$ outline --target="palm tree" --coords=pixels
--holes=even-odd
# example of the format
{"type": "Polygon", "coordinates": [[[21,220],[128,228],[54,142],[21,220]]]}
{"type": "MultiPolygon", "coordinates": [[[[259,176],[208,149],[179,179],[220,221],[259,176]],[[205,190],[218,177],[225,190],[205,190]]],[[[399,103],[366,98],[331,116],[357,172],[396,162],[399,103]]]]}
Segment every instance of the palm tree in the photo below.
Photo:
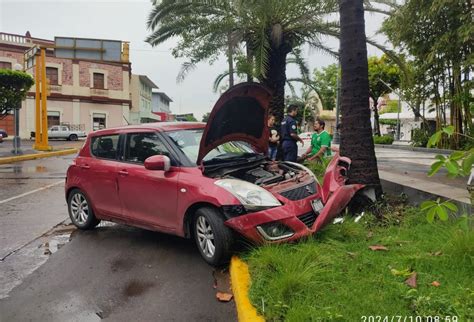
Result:
{"type": "MultiPolygon", "coordinates": [[[[176,57],[187,57],[191,59],[184,67],[183,72],[191,70],[199,61],[215,61],[221,53],[228,56],[229,70],[233,69],[232,55],[238,44],[244,44],[248,60],[255,66],[256,78],[274,93],[269,107],[279,120],[283,118],[286,76],[286,63],[288,54],[305,43],[325,53],[336,54],[324,44],[323,37],[339,37],[339,22],[330,20],[332,15],[338,11],[338,0],[163,0],[159,2],[155,0],[147,24],[152,33],[145,39],[153,46],[160,44],[172,37],[178,36],[180,40],[173,52],[176,57]]],[[[381,12],[367,0],[366,5],[370,10],[381,12]]],[[[371,2],[396,3],[396,0],[374,0],[371,2]]]]}
{"type": "Polygon", "coordinates": [[[361,183],[374,188],[377,196],[380,196],[382,191],[378,172],[370,121],[369,96],[368,67],[363,0],[340,0],[340,23],[341,27],[340,50],[341,76],[341,109],[342,115],[341,154],[348,157],[353,161],[349,175],[349,183],[361,183]]]}

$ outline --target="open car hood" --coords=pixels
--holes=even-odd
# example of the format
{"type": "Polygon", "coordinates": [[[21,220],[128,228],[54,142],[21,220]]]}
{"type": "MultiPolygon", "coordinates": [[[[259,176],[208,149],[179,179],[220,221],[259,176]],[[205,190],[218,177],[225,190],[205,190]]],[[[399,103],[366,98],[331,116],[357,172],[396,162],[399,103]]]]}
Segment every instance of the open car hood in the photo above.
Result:
{"type": "Polygon", "coordinates": [[[268,108],[271,97],[271,93],[267,88],[260,84],[256,83],[241,83],[227,90],[217,101],[211,112],[200,143],[200,147],[197,160],[197,164],[201,164],[203,158],[212,150],[222,144],[231,141],[243,141],[252,145],[257,152],[267,153],[268,148],[269,132],[267,124],[268,112],[268,108]]]}

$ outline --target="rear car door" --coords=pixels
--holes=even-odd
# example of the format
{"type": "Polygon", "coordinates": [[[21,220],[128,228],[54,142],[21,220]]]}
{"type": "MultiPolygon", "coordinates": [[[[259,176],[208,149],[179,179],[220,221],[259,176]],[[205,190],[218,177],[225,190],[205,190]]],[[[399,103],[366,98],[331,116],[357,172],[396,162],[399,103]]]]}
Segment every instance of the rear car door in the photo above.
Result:
{"type": "Polygon", "coordinates": [[[118,174],[119,196],[122,202],[124,215],[136,223],[168,231],[175,231],[178,225],[176,216],[177,204],[177,196],[178,168],[173,166],[175,163],[174,158],[159,134],[155,132],[141,132],[137,133],[128,133],[125,138],[123,159],[118,168],[118,174]],[[170,157],[172,166],[169,171],[147,170],[144,166],[144,161],[149,157],[155,155],[165,155],[170,157]]]}
{"type": "Polygon", "coordinates": [[[95,211],[101,215],[107,217],[122,217],[122,208],[118,193],[118,181],[117,183],[118,171],[119,148],[120,134],[115,134],[92,137],[91,142],[90,150],[92,157],[77,159],[77,164],[81,169],[81,176],[83,180],[83,184],[84,190],[91,201],[95,211]]]}

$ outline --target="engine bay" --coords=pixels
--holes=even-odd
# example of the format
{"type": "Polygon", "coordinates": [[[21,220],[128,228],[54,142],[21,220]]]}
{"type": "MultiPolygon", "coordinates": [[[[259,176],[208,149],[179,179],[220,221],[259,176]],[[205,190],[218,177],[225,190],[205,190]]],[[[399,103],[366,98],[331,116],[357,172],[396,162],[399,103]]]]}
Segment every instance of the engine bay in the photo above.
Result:
{"type": "Polygon", "coordinates": [[[210,177],[224,179],[224,178],[233,179],[239,179],[261,186],[267,186],[283,182],[292,181],[300,182],[308,175],[304,170],[295,166],[290,163],[269,161],[263,161],[257,164],[236,166],[222,169],[206,174],[210,177]]]}

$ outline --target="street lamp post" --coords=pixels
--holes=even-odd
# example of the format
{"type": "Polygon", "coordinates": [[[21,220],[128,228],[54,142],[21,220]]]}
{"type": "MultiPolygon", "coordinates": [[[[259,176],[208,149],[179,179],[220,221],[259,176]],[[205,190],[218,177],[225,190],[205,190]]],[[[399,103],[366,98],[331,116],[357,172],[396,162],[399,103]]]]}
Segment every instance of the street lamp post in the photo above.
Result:
{"type": "MultiPolygon", "coordinates": [[[[13,140],[13,148],[12,153],[16,155],[18,155],[22,154],[21,147],[21,140],[19,134],[19,120],[20,114],[19,116],[21,105],[21,100],[14,108],[14,116],[15,130],[15,134],[13,140]]],[[[17,63],[12,68],[16,71],[20,71],[24,70],[22,65],[17,63]]]]}

